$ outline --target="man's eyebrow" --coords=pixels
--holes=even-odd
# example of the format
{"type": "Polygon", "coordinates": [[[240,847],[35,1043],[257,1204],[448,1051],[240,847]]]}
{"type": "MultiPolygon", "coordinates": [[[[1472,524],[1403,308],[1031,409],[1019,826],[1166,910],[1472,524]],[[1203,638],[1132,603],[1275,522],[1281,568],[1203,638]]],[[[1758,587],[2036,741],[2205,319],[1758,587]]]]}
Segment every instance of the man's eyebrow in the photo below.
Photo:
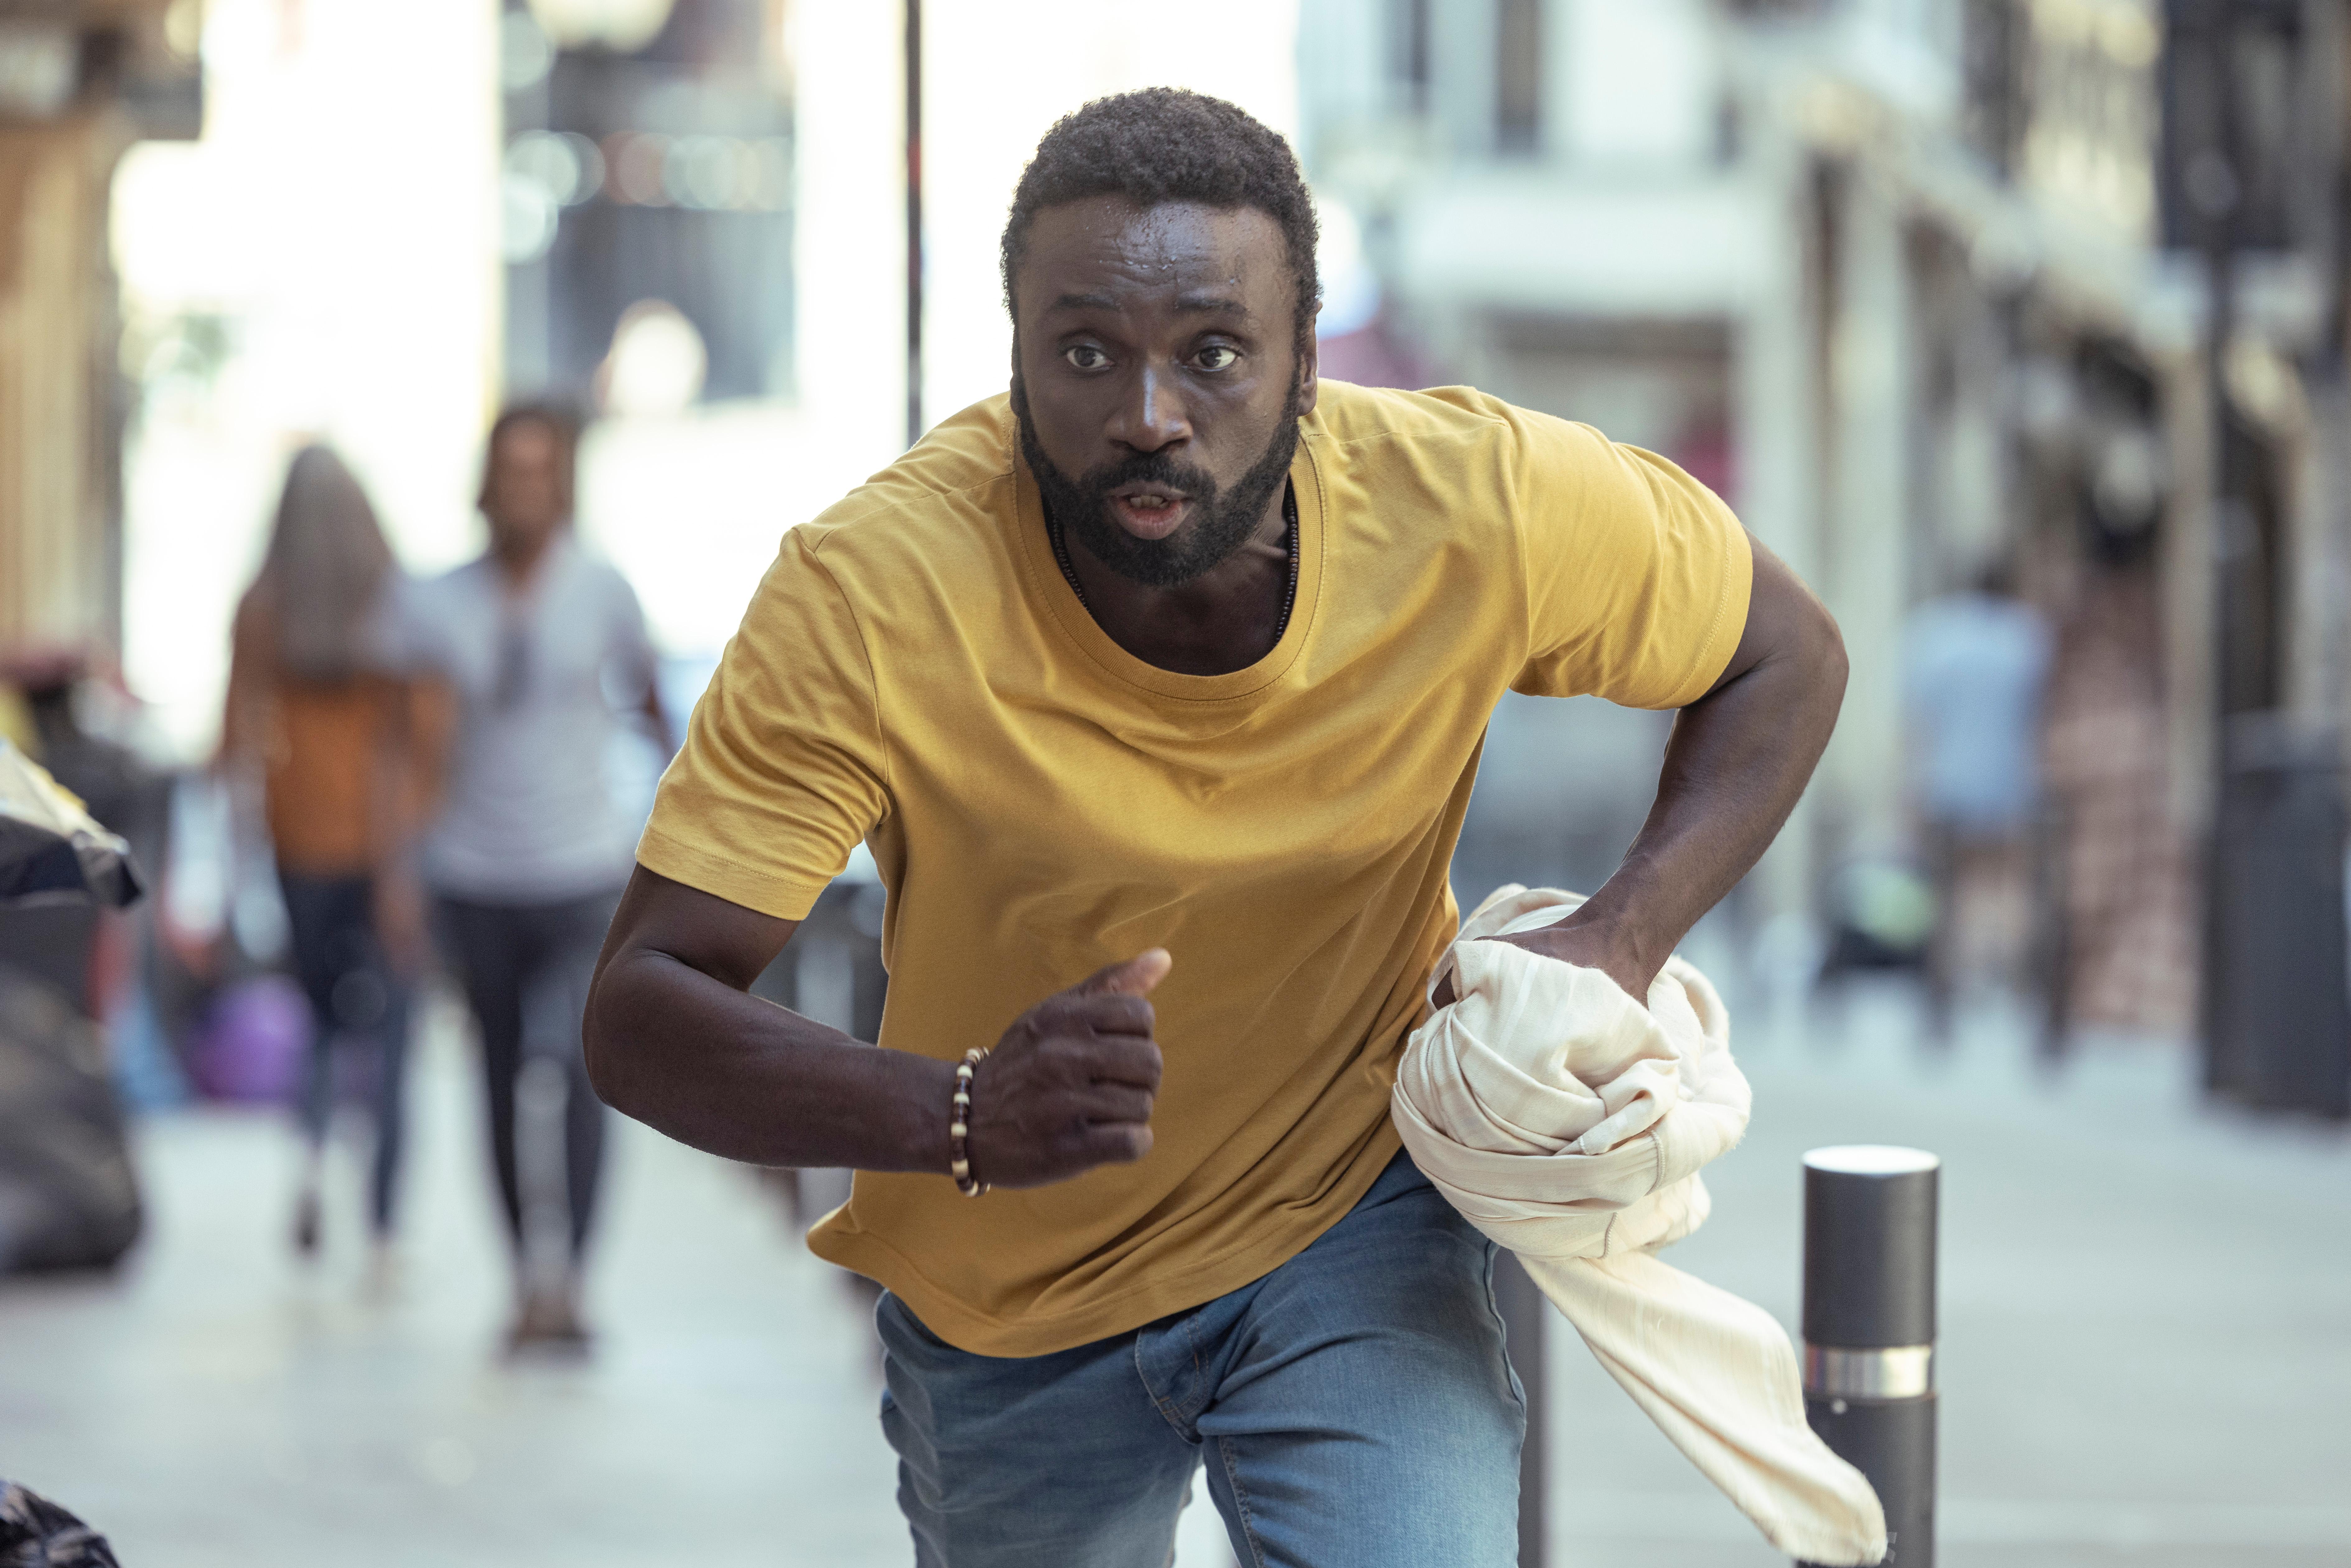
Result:
{"type": "Polygon", "coordinates": [[[1178,313],[1190,314],[1207,313],[1233,315],[1247,318],[1251,314],[1245,303],[1234,296],[1205,293],[1192,293],[1180,296],[1175,307],[1178,313]]]}
{"type": "MultiPolygon", "coordinates": [[[[1245,303],[1231,295],[1196,292],[1179,296],[1175,309],[1181,314],[1225,314],[1247,318],[1251,314],[1245,303]]],[[[1098,293],[1065,293],[1055,299],[1049,309],[1054,311],[1095,309],[1115,311],[1121,308],[1120,302],[1109,295],[1098,293]]]]}

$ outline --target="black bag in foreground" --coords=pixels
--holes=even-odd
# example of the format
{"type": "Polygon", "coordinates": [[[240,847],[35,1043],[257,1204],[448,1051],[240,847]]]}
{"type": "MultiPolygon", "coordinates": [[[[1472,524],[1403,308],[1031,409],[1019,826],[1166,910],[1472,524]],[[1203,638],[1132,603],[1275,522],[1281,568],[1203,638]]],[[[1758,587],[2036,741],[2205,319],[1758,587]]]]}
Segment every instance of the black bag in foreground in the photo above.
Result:
{"type": "Polygon", "coordinates": [[[125,841],[93,820],[78,799],[10,742],[0,737],[0,906],[53,900],[90,901],[110,907],[126,906],[139,897],[142,887],[125,841]]]}
{"type": "Polygon", "coordinates": [[[118,1561],[105,1539],[65,1510],[15,1483],[0,1480],[0,1568],[119,1568],[118,1561]]]}
{"type": "Polygon", "coordinates": [[[141,1229],[141,1203],[126,1142],[122,1111],[109,1075],[104,1045],[97,1026],[71,1008],[55,990],[0,964],[0,1272],[111,1266],[131,1247],[141,1229]]]}

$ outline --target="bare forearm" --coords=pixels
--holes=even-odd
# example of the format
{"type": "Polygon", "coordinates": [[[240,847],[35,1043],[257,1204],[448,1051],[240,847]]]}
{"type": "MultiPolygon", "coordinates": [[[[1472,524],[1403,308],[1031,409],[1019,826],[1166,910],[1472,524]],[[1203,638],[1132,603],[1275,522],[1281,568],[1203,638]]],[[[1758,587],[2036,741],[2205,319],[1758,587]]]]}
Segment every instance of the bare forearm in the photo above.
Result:
{"type": "Polygon", "coordinates": [[[1729,664],[1710,693],[1680,711],[1667,747],[1654,806],[1617,873],[1588,902],[1558,925],[1511,939],[1562,958],[1603,968],[1638,998],[1690,927],[1752,867],[1788,818],[1827,744],[1842,701],[1848,666],[1834,620],[1794,574],[1761,545],[1755,543],[1749,617],[1729,664]]]}
{"type": "Polygon", "coordinates": [[[1571,919],[1572,924],[1604,925],[1640,975],[1654,975],[1695,923],[1747,873],[1784,824],[1819,759],[1834,726],[1845,675],[1842,649],[1833,643],[1824,647],[1766,662],[1679,713],[1666,753],[1656,802],[1617,873],[1571,919]]]}
{"type": "Polygon", "coordinates": [[[636,947],[614,954],[600,974],[588,1012],[587,1041],[591,1079],[607,1103],[678,1140],[727,1158],[768,1166],[849,1167],[866,1170],[945,1172],[947,1166],[947,1114],[955,1074],[949,1063],[860,1043],[838,1030],[742,992],[662,952],[636,947]]]}

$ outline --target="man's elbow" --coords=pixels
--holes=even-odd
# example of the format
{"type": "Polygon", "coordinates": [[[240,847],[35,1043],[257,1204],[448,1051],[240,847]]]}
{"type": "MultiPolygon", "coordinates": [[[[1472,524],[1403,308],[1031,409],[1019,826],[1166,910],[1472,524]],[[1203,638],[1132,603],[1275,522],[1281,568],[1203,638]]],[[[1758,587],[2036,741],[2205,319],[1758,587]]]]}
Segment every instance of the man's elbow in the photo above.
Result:
{"type": "Polygon", "coordinates": [[[1807,654],[1813,672],[1813,682],[1831,716],[1840,709],[1850,672],[1849,658],[1840,628],[1827,609],[1814,601],[1814,613],[1810,619],[1807,654]]]}
{"type": "Polygon", "coordinates": [[[591,982],[582,1022],[582,1048],[586,1071],[591,1088],[605,1104],[625,1114],[632,1114],[626,1065],[629,1051],[621,1020],[627,1012],[625,993],[627,964],[623,954],[601,964],[591,982]]]}

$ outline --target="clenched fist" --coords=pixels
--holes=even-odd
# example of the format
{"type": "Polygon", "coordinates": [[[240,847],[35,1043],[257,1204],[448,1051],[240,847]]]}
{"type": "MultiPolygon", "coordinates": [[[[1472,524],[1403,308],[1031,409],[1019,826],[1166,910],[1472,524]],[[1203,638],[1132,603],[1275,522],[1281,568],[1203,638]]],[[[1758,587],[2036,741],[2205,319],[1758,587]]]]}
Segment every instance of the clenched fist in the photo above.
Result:
{"type": "Polygon", "coordinates": [[[1000,1187],[1029,1187],[1069,1179],[1102,1164],[1133,1162],[1147,1152],[1154,1141],[1149,1121],[1162,1071],[1162,1055],[1153,1037],[1155,1015],[1146,997],[1173,967],[1167,952],[1155,948],[1106,968],[1032,1007],[1009,1027],[976,1074],[967,1144],[974,1176],[1000,1187]]]}

